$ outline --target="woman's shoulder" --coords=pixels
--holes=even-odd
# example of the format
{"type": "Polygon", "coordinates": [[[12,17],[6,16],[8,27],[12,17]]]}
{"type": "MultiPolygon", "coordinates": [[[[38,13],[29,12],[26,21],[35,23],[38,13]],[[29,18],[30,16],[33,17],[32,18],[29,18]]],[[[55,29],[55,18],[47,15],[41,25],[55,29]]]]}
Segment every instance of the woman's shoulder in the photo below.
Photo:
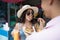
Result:
{"type": "Polygon", "coordinates": [[[22,23],[16,23],[14,30],[15,29],[21,29],[23,25],[22,23]]]}
{"type": "Polygon", "coordinates": [[[16,25],[22,26],[24,24],[22,23],[16,23],[16,25]]]}

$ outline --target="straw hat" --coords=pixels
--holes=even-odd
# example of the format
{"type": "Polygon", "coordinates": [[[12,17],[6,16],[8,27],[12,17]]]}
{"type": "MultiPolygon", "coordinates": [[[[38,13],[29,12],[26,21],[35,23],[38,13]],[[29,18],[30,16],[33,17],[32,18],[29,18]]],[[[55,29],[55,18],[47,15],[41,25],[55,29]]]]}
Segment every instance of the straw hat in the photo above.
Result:
{"type": "Polygon", "coordinates": [[[19,11],[18,9],[17,16],[19,18],[20,18],[23,12],[27,9],[31,8],[34,12],[34,16],[36,16],[38,13],[38,9],[39,8],[28,5],[24,5],[19,11]]]}

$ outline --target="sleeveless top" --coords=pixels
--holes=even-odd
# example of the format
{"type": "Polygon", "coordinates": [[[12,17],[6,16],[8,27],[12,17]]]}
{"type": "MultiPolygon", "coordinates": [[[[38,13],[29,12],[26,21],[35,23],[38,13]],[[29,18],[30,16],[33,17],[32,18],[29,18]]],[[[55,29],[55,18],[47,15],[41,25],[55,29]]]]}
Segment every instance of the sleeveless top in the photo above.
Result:
{"type": "MultiPolygon", "coordinates": [[[[22,27],[24,26],[20,23],[18,23],[20,30],[19,31],[21,38],[21,40],[25,40],[26,36],[28,37],[30,35],[26,33],[25,30],[26,27],[22,27]]],[[[34,26],[32,26],[34,31],[31,33],[31,34],[35,32],[34,26]]]]}
{"type": "MultiPolygon", "coordinates": [[[[34,26],[32,26],[33,32],[30,32],[31,29],[27,29],[27,32],[26,29],[25,31],[26,27],[24,27],[24,25],[20,23],[17,23],[19,30],[16,30],[15,33],[16,31],[20,33],[21,40],[25,40],[26,38],[27,37],[32,34],[36,32],[36,29],[40,30],[39,29],[36,25],[35,29],[34,26]]],[[[14,29],[13,30],[11,33],[15,32],[14,31],[14,29]]]]}

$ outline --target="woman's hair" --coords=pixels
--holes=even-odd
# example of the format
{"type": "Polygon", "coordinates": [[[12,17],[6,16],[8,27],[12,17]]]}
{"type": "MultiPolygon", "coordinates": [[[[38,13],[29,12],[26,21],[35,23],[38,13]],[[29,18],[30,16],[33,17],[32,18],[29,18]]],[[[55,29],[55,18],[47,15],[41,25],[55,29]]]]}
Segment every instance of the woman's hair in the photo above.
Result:
{"type": "MultiPolygon", "coordinates": [[[[25,18],[27,13],[26,12],[30,9],[26,9],[22,14],[20,18],[19,19],[20,24],[21,23],[25,23],[25,19],[27,18],[25,18]]],[[[31,23],[35,22],[33,21],[34,17],[34,12],[31,8],[32,12],[33,18],[31,21],[31,23]]]]}

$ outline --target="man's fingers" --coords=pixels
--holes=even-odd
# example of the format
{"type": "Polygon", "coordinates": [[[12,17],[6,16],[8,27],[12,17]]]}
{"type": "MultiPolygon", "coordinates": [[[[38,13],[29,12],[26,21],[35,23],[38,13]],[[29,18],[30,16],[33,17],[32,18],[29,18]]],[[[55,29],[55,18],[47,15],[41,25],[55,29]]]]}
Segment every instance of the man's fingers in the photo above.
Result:
{"type": "Polygon", "coordinates": [[[42,21],[41,20],[41,18],[38,18],[38,22],[42,21]]]}
{"type": "Polygon", "coordinates": [[[44,19],[40,18],[38,18],[38,22],[44,22],[45,23],[44,19]]]}

